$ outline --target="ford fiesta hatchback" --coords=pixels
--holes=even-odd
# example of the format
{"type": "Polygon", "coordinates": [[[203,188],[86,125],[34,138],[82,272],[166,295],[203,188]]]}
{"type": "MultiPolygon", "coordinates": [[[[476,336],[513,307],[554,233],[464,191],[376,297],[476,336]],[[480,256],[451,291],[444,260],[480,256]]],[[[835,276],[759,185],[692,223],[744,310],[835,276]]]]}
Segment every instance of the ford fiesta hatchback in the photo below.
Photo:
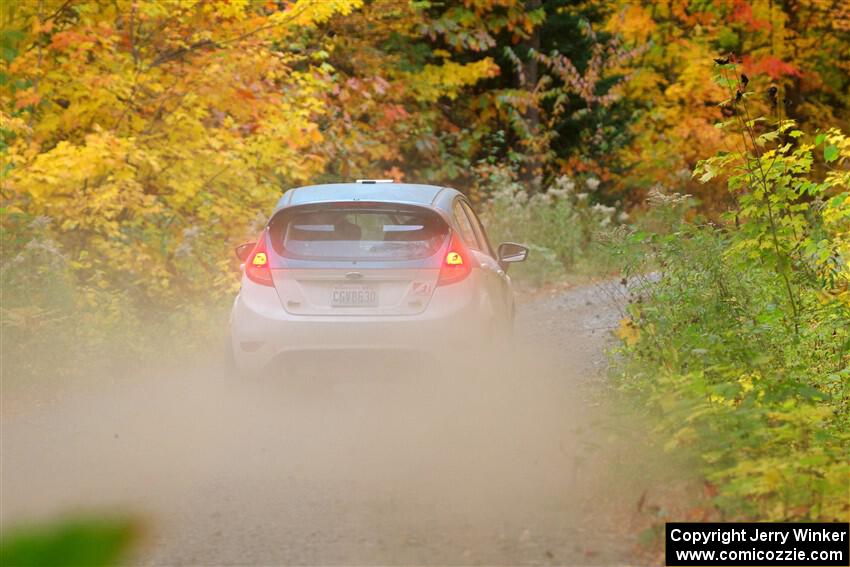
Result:
{"type": "Polygon", "coordinates": [[[452,188],[368,180],[349,183],[308,186],[289,190],[282,196],[257,242],[240,245],[236,253],[244,263],[241,289],[233,304],[228,347],[237,370],[253,372],[285,365],[285,358],[292,353],[307,351],[389,350],[432,351],[436,349],[463,349],[510,333],[514,317],[514,301],[507,269],[510,263],[524,261],[529,249],[519,244],[503,243],[494,251],[482,225],[464,195],[452,188]]]}

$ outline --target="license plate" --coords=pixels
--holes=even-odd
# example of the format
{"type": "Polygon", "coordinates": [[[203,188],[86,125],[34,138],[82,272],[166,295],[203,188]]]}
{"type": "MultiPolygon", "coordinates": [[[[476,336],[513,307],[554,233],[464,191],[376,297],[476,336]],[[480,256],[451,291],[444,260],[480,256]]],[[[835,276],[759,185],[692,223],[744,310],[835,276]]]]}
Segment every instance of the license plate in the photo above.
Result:
{"type": "Polygon", "coordinates": [[[362,285],[347,285],[343,286],[335,286],[332,288],[331,305],[334,307],[374,307],[378,305],[378,294],[376,286],[362,285]]]}

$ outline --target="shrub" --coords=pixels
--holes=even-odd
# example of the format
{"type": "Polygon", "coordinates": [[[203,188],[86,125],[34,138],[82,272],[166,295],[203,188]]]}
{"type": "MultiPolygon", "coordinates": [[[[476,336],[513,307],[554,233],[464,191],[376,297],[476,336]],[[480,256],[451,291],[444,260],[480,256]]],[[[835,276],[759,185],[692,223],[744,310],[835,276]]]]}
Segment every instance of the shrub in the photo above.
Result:
{"type": "Polygon", "coordinates": [[[3,257],[0,263],[0,286],[3,290],[0,317],[2,328],[2,371],[6,384],[37,383],[83,377],[104,370],[113,372],[157,352],[158,359],[179,354],[206,343],[223,328],[226,306],[218,298],[175,296],[171,302],[154,303],[137,285],[119,289],[105,285],[96,270],[86,277],[76,264],[86,257],[71,260],[53,234],[51,218],[31,217],[23,213],[3,211],[2,238],[3,257]]]}
{"type": "Polygon", "coordinates": [[[616,208],[593,202],[592,194],[598,187],[598,180],[592,177],[580,182],[563,175],[542,191],[531,194],[519,181],[511,169],[492,165],[481,165],[477,171],[478,183],[472,192],[484,198],[479,210],[494,242],[513,241],[528,245],[532,252],[526,265],[515,273],[521,282],[537,286],[562,280],[569,273],[593,274],[608,271],[613,264],[607,254],[609,248],[598,245],[597,237],[626,218],[616,208]]]}
{"type": "Polygon", "coordinates": [[[740,204],[720,225],[681,222],[670,235],[636,231],[629,237],[630,246],[643,246],[644,258],[626,268],[629,273],[657,272],[637,285],[621,330],[622,388],[638,396],[658,419],[658,431],[670,451],[686,445],[700,453],[707,478],[719,488],[715,503],[726,518],[769,520],[846,520],[850,509],[850,416],[850,269],[850,140],[834,128],[810,139],[788,120],[778,120],[774,128],[757,132],[767,121],[747,119],[746,109],[740,105],[745,84],[729,82],[735,118],[725,126],[739,129],[747,151],[720,154],[701,163],[694,174],[705,181],[723,175],[740,204]]]}
{"type": "Polygon", "coordinates": [[[638,299],[629,306],[630,322],[637,327],[621,350],[626,359],[620,386],[638,395],[658,420],[658,432],[669,451],[686,445],[700,452],[707,477],[720,488],[717,504],[729,516],[772,520],[795,519],[841,519],[847,512],[848,445],[850,438],[847,407],[849,378],[846,321],[850,314],[822,304],[816,289],[805,292],[799,336],[788,325],[781,307],[785,287],[772,271],[734,252],[732,234],[713,226],[684,224],[676,233],[658,237],[641,235],[653,266],[663,266],[656,281],[646,280],[633,291],[638,299]]]}

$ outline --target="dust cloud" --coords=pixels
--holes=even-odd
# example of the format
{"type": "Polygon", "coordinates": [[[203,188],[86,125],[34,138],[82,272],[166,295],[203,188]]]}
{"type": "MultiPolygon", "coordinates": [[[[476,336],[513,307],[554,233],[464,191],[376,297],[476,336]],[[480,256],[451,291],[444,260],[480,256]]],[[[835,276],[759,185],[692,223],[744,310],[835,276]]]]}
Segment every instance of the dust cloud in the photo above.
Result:
{"type": "Polygon", "coordinates": [[[590,287],[549,296],[522,304],[516,339],[496,352],[447,353],[438,360],[407,356],[326,355],[293,361],[282,373],[245,381],[224,372],[218,352],[189,370],[138,372],[73,393],[49,406],[4,414],[2,433],[2,525],[7,526],[84,513],[133,515],[145,525],[144,535],[127,561],[135,564],[250,565],[299,564],[619,564],[636,561],[632,518],[639,501],[664,482],[669,470],[643,443],[640,429],[615,401],[602,370],[612,312],[590,287]]]}

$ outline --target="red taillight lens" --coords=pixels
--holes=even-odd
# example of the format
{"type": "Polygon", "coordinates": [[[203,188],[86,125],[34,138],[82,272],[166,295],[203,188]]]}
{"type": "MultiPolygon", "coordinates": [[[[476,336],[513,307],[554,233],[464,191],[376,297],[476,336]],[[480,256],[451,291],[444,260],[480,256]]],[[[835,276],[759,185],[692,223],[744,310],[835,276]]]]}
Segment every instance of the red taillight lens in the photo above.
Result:
{"type": "Polygon", "coordinates": [[[245,269],[247,277],[252,281],[260,285],[273,286],[273,281],[268,258],[266,240],[267,242],[267,233],[265,230],[260,236],[254,249],[248,257],[245,263],[245,269]]]}
{"type": "Polygon", "coordinates": [[[471,272],[471,262],[470,255],[457,236],[453,234],[448,248],[442,262],[437,285],[446,285],[458,282],[466,278],[471,272]]]}

